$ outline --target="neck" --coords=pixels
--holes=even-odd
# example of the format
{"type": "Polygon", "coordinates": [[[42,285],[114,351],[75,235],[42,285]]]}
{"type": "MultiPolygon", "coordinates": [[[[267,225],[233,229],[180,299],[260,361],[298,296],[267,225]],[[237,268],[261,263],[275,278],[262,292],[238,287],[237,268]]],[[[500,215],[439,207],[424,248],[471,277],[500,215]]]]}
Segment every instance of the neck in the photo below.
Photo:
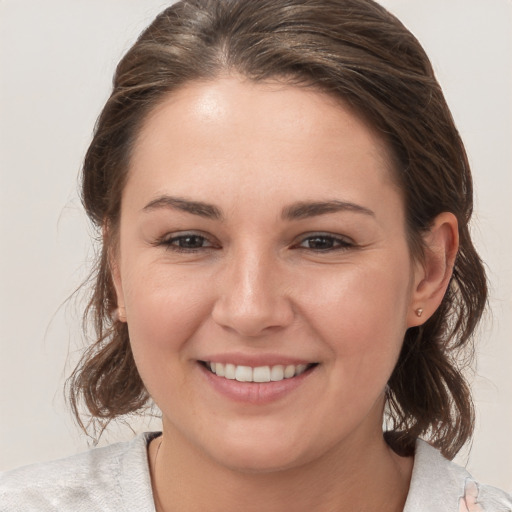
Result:
{"type": "Polygon", "coordinates": [[[325,512],[333,510],[359,512],[378,510],[382,512],[402,512],[407,495],[412,467],[412,458],[401,458],[388,447],[381,435],[376,435],[371,443],[353,444],[349,450],[345,446],[336,447],[320,458],[297,467],[266,472],[253,472],[241,471],[221,465],[193,447],[175,431],[170,432],[164,428],[164,435],[152,442],[149,451],[153,488],[157,512],[186,512],[200,510],[231,512],[242,510],[250,512],[263,509],[267,512],[280,512],[284,510],[325,512]]]}

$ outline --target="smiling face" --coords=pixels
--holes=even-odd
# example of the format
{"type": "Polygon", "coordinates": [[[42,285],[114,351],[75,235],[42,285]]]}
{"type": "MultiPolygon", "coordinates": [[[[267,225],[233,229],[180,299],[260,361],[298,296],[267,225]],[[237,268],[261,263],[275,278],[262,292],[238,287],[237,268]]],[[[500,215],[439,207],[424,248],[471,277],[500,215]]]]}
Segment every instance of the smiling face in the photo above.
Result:
{"type": "Polygon", "coordinates": [[[264,470],[296,466],[334,452],[343,453],[380,439],[385,386],[397,361],[405,331],[414,322],[413,297],[418,278],[407,244],[402,196],[393,181],[386,145],[357,117],[333,98],[317,91],[284,84],[257,84],[232,77],[211,82],[191,83],[169,96],[146,120],[135,147],[123,196],[114,277],[123,320],[127,321],[136,364],[147,389],[163,413],[164,433],[182,437],[183,443],[219,464],[237,469],[264,470]]]}

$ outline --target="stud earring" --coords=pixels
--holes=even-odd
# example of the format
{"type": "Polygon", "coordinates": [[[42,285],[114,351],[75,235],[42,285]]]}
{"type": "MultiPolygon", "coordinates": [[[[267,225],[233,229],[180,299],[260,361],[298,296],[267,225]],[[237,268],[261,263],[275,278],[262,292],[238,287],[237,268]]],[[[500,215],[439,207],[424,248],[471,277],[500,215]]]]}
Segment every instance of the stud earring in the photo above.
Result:
{"type": "Polygon", "coordinates": [[[423,313],[423,309],[421,308],[419,308],[415,310],[416,315],[419,317],[421,317],[423,313]]]}

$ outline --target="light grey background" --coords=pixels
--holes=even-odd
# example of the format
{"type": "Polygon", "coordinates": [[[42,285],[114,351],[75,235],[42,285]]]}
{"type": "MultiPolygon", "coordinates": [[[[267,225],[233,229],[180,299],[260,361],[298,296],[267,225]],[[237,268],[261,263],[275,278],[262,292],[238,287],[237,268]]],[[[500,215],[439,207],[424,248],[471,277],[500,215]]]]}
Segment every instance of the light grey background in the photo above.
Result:
{"type": "MultiPolygon", "coordinates": [[[[64,303],[87,274],[94,251],[89,238],[90,230],[77,197],[77,176],[96,117],[109,92],[112,73],[117,62],[141,30],[168,1],[149,0],[0,0],[0,429],[0,469],[68,455],[86,449],[87,441],[72,421],[62,396],[63,383],[76,358],[81,336],[79,312],[84,299],[64,303]]],[[[459,458],[481,480],[511,490],[512,484],[512,17],[511,0],[382,0],[418,37],[429,53],[469,152],[476,185],[475,239],[490,272],[492,313],[481,330],[477,374],[473,383],[478,412],[477,429],[470,455],[467,450],[459,458]]],[[[101,443],[132,437],[130,430],[114,427],[101,443]]],[[[134,422],[135,431],[158,427],[158,423],[134,422]]]]}

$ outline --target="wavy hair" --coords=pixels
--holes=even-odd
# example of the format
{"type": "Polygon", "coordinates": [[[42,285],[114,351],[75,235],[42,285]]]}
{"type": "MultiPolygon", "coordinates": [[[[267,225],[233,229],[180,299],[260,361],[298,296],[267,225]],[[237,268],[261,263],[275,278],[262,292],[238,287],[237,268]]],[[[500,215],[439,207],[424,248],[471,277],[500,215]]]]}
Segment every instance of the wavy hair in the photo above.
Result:
{"type": "Polygon", "coordinates": [[[82,169],[82,198],[87,214],[100,232],[107,223],[110,227],[102,245],[93,276],[94,288],[85,317],[95,325],[94,342],[89,346],[69,380],[68,387],[72,408],[82,426],[79,410],[83,402],[94,421],[104,426],[116,417],[140,410],[151,400],[135,367],[126,324],[112,320],[116,299],[107,256],[116,242],[122,193],[129,168],[131,152],[141,126],[149,112],[175,90],[190,81],[211,79],[233,73],[258,82],[278,77],[298,86],[312,86],[344,100],[385,138],[394,157],[396,178],[404,196],[409,244],[413,257],[422,258],[422,235],[440,212],[452,212],[458,220],[460,245],[448,291],[436,313],[421,326],[408,329],[398,362],[387,386],[388,441],[398,453],[411,453],[416,437],[425,437],[451,459],[471,436],[475,417],[470,391],[462,370],[472,352],[472,337],[486,304],[487,286],[483,265],[472,243],[468,225],[472,212],[472,180],[465,150],[430,62],[418,41],[394,16],[372,0],[183,0],[165,9],[140,36],[117,66],[111,94],[100,115],[82,169]]]}

